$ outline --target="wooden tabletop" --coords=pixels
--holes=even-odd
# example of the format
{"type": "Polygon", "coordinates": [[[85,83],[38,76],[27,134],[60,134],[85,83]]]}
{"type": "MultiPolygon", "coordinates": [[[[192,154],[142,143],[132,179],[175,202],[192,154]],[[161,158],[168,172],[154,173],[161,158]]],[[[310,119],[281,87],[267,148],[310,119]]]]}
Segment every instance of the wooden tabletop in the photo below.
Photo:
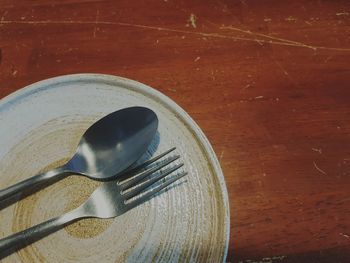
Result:
{"type": "Polygon", "coordinates": [[[191,1],[160,0],[154,1],[103,1],[53,0],[23,1],[0,0],[0,98],[36,81],[64,74],[93,72],[117,75],[137,80],[153,87],[170,97],[189,113],[202,129],[212,144],[223,169],[229,194],[231,214],[231,236],[227,262],[350,262],[350,28],[350,2],[346,0],[330,1],[251,1],[247,0],[191,1]]]}

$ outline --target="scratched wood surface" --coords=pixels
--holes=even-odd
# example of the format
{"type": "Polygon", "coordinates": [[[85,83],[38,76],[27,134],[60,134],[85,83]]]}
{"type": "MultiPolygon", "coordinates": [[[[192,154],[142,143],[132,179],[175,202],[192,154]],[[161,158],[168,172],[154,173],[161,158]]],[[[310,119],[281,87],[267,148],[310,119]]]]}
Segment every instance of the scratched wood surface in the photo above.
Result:
{"type": "Polygon", "coordinates": [[[190,114],[203,130],[211,142],[223,168],[230,198],[231,216],[231,238],[227,262],[350,262],[350,86],[350,1],[247,1],[179,1],[169,0],[147,1],[82,1],[74,0],[56,1],[0,0],[0,98],[33,82],[63,74],[90,72],[113,74],[137,80],[154,87],[174,100],[190,114]]]}

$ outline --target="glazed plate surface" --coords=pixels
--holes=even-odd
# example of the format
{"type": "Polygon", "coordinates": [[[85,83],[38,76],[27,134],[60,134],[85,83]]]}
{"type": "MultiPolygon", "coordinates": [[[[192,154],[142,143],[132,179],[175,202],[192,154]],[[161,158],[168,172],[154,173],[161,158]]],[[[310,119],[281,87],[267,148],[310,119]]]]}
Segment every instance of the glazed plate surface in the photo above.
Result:
{"type": "MultiPolygon", "coordinates": [[[[208,141],[202,131],[186,113],[170,99],[157,91],[141,83],[115,76],[95,74],[77,74],[58,77],[35,83],[8,96],[0,101],[0,189],[34,175],[41,171],[56,167],[69,159],[74,152],[82,134],[94,122],[105,115],[125,107],[142,106],[152,109],[159,117],[159,126],[157,138],[150,148],[150,152],[157,154],[175,146],[189,174],[167,191],[144,204],[115,219],[88,219],[77,222],[5,258],[2,262],[175,262],[225,262],[229,237],[229,206],[224,178],[218,161],[208,141]]],[[[17,203],[0,210],[0,238],[62,214],[74,208],[83,202],[101,182],[77,176],[71,176],[28,197],[17,203]]]]}

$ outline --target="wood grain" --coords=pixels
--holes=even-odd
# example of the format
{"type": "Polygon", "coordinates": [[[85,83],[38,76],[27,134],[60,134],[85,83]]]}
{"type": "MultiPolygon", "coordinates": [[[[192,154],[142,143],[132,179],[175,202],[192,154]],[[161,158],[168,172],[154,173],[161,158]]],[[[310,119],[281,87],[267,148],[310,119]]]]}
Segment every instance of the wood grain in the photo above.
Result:
{"type": "Polygon", "coordinates": [[[92,72],[113,74],[137,80],[156,88],[173,99],[193,117],[209,138],[220,160],[225,176],[231,202],[231,241],[227,261],[235,262],[350,262],[350,172],[350,152],[349,148],[350,130],[350,88],[350,5],[349,1],[263,1],[199,1],[74,1],[21,1],[1,0],[0,8],[0,98],[30,83],[50,77],[71,73],[92,72]]]}

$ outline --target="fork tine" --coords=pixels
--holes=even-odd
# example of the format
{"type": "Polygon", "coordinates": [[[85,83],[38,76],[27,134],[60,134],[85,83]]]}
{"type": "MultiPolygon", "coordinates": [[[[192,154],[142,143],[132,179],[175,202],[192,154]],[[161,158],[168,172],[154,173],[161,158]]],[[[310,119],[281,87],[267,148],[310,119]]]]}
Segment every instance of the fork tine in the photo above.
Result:
{"type": "Polygon", "coordinates": [[[166,166],[176,160],[181,156],[177,155],[175,156],[169,157],[169,158],[163,161],[151,168],[139,174],[134,177],[132,177],[125,182],[120,182],[120,186],[122,191],[126,189],[136,185],[139,182],[148,176],[166,166]]]}
{"type": "Polygon", "coordinates": [[[170,149],[149,160],[148,160],[141,164],[134,167],[132,167],[126,170],[123,175],[122,175],[118,178],[127,178],[138,172],[149,165],[155,162],[163,157],[176,149],[176,147],[174,147],[170,149]]]}
{"type": "Polygon", "coordinates": [[[181,173],[176,175],[165,181],[161,184],[151,190],[135,200],[125,203],[125,205],[128,210],[133,208],[139,205],[148,200],[155,194],[168,186],[186,175],[187,175],[187,172],[183,172],[181,173]]]}
{"type": "Polygon", "coordinates": [[[183,163],[167,168],[166,170],[162,171],[156,176],[147,181],[145,181],[129,191],[128,191],[122,196],[126,199],[132,198],[133,197],[140,193],[147,188],[160,180],[171,173],[183,166],[183,163]]]}

